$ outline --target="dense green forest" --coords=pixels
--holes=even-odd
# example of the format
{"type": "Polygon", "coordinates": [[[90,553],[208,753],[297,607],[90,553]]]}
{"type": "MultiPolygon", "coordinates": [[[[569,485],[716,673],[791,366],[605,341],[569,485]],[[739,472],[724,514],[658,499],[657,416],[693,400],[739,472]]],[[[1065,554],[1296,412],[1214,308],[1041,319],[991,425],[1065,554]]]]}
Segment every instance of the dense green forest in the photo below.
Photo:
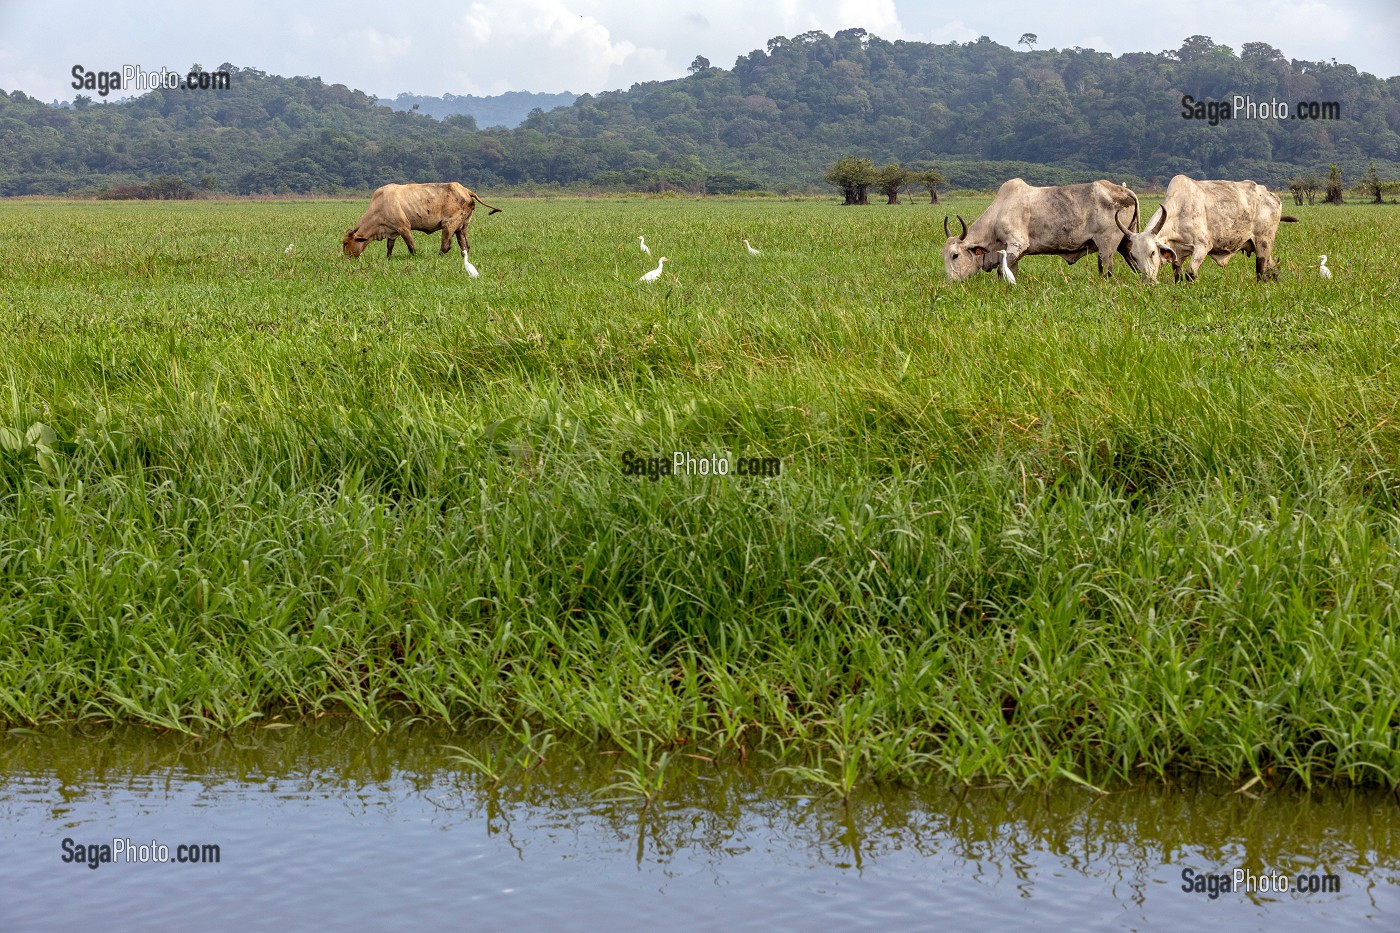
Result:
{"type": "Polygon", "coordinates": [[[100,103],[81,96],[58,108],[16,91],[0,95],[0,195],[90,193],[161,179],[168,191],[223,191],[244,194],[362,192],[388,181],[460,180],[474,187],[551,186],[652,190],[664,186],[712,192],[825,189],[821,173],[843,155],[938,167],[953,187],[990,188],[1014,174],[1039,184],[1107,177],[1134,184],[1161,184],[1180,171],[1203,177],[1253,178],[1282,188],[1294,176],[1340,165],[1350,185],[1373,161],[1384,178],[1400,177],[1400,77],[1378,78],[1346,64],[1292,60],[1264,43],[1247,43],[1238,53],[1203,36],[1189,37],[1178,50],[1113,56],[1086,49],[1015,50],[986,39],[941,45],[880,39],[858,28],[829,35],[819,32],[775,38],[723,70],[698,57],[684,78],[578,97],[570,107],[532,111],[519,127],[481,129],[472,117],[393,111],[362,92],[308,77],[284,78],[226,64],[233,86],[223,91],[161,90],[121,103],[100,103]],[[1257,101],[1338,102],[1337,120],[1184,120],[1182,96],[1215,103],[1245,93],[1257,101]]]}
{"type": "Polygon", "coordinates": [[[553,93],[538,93],[522,91],[511,91],[500,95],[486,96],[445,94],[436,96],[400,93],[393,99],[379,98],[378,103],[396,110],[407,111],[411,110],[440,119],[456,115],[472,117],[480,127],[502,127],[512,128],[524,121],[533,109],[547,110],[572,104],[578,95],[569,92],[553,93]]]}

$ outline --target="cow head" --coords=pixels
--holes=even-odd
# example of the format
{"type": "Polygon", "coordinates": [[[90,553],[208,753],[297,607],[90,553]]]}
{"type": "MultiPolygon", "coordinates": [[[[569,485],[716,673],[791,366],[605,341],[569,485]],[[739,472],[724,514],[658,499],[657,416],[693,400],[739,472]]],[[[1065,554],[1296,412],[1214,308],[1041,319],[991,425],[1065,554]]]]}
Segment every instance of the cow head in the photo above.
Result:
{"type": "Polygon", "coordinates": [[[343,252],[348,258],[359,258],[370,241],[368,237],[357,235],[357,228],[351,228],[345,235],[342,241],[343,252]]]}
{"type": "Polygon", "coordinates": [[[1115,214],[1115,220],[1127,246],[1125,256],[1131,268],[1142,276],[1143,281],[1149,284],[1155,284],[1162,262],[1175,262],[1176,254],[1168,245],[1160,241],[1158,237],[1167,219],[1166,205],[1160,207],[1146,230],[1137,234],[1129,230],[1122,224],[1121,211],[1115,214]]]}
{"type": "Polygon", "coordinates": [[[962,230],[958,236],[953,236],[950,231],[947,217],[945,215],[944,227],[946,239],[943,249],[943,257],[947,276],[950,281],[964,281],[980,271],[988,271],[997,267],[999,256],[987,244],[967,243],[968,226],[960,215],[956,215],[962,230]]]}

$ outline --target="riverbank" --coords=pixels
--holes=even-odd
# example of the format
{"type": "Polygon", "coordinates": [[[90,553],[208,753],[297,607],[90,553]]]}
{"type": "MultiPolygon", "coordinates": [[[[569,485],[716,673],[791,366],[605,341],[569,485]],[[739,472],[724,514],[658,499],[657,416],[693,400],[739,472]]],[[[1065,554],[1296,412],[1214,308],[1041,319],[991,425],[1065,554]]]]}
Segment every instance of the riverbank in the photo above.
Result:
{"type": "Polygon", "coordinates": [[[0,274],[6,450],[0,461],[0,718],[11,725],[118,720],[197,734],[333,710],[379,728],[415,718],[583,737],[637,756],[639,780],[671,753],[742,761],[760,750],[840,795],[865,782],[1141,783],[1196,772],[1237,781],[1400,785],[1400,649],[1396,607],[1400,425],[1393,360],[1400,333],[1393,212],[1313,208],[1279,234],[1284,281],[1261,288],[1241,260],[1188,286],[1146,286],[1047,258],[1026,260],[1014,289],[989,276],[956,287],[941,280],[939,219],[926,206],[848,211],[817,203],[666,202],[595,205],[522,199],[472,223],[473,280],[425,234],[416,258],[375,243],[357,263],[339,256],[339,235],[355,218],[346,204],[0,204],[21,250],[0,274]],[[673,261],[650,288],[637,234],[673,261]],[[1322,251],[1338,274],[1329,284],[1308,273],[1322,251]]]}

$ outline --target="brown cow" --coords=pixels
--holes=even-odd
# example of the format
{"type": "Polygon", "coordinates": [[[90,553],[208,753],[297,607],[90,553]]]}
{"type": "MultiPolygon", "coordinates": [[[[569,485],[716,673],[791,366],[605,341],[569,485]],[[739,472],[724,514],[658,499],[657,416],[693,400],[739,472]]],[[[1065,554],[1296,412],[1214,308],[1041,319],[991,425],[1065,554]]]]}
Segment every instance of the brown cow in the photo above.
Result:
{"type": "Polygon", "coordinates": [[[388,238],[386,255],[391,257],[396,238],[402,237],[412,255],[416,252],[411,231],[430,233],[442,230],[441,254],[449,252],[453,235],[464,253],[468,250],[467,229],[476,204],[488,207],[492,215],[500,210],[487,204],[469,189],[456,182],[438,183],[390,184],[378,188],[372,195],[371,204],[356,226],[347,231],[342,242],[345,256],[357,258],[370,242],[388,238]]]}

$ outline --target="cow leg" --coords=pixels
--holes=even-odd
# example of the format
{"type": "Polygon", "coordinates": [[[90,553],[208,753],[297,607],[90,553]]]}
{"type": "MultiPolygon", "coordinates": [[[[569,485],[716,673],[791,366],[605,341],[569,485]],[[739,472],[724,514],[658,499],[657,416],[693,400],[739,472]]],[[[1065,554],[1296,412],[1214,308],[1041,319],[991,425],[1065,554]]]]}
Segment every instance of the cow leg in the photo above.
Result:
{"type": "Polygon", "coordinates": [[[1118,242],[1123,238],[1119,236],[1103,240],[1096,240],[1095,244],[1097,251],[1098,264],[1100,275],[1104,277],[1111,277],[1115,253],[1118,247],[1118,242]]]}
{"type": "Polygon", "coordinates": [[[441,232],[441,239],[440,254],[446,254],[451,250],[452,232],[449,228],[444,227],[441,232]]]}
{"type": "Polygon", "coordinates": [[[387,239],[387,245],[386,258],[391,258],[396,240],[396,236],[389,236],[387,239]]]}
{"type": "MultiPolygon", "coordinates": [[[[1027,244],[1012,241],[1005,244],[1004,248],[1006,252],[1007,265],[1013,276],[1018,272],[1019,260],[1025,253],[1028,248],[1027,244]]],[[[1000,263],[998,259],[997,265],[998,273],[1000,277],[1000,263]]]]}
{"type": "Polygon", "coordinates": [[[390,245],[390,251],[392,251],[392,245],[395,237],[402,238],[409,251],[411,256],[416,254],[415,244],[411,234],[411,229],[406,224],[393,227],[388,234],[390,245]]]}
{"type": "Polygon", "coordinates": [[[1265,242],[1259,246],[1255,256],[1256,266],[1256,277],[1258,281],[1276,281],[1280,276],[1279,267],[1272,261],[1272,243],[1265,242]]]}
{"type": "Polygon", "coordinates": [[[466,228],[464,227],[458,229],[455,234],[458,245],[465,255],[468,251],[469,247],[466,236],[466,228]]]}
{"type": "Polygon", "coordinates": [[[1205,248],[1198,245],[1192,252],[1185,264],[1185,271],[1183,277],[1188,282],[1196,280],[1200,268],[1207,257],[1209,251],[1205,248]]]}

